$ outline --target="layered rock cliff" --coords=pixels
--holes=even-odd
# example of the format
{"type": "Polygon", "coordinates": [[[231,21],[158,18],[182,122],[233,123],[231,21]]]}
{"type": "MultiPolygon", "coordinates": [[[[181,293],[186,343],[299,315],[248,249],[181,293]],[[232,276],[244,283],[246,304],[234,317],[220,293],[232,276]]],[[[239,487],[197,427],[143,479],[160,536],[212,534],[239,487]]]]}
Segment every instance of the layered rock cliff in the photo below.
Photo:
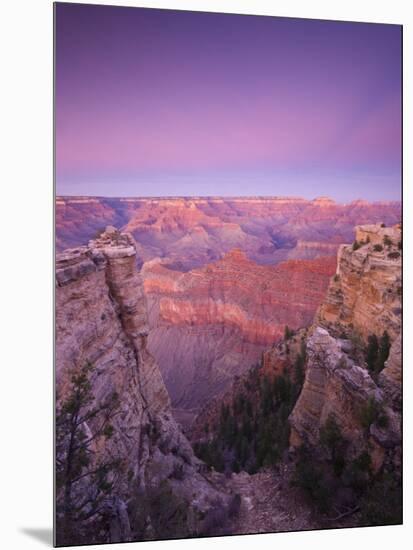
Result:
{"type": "MultiPolygon", "coordinates": [[[[196,459],[189,444],[172,417],[169,398],[156,362],[147,349],[148,322],[142,282],[136,268],[136,253],[134,240],[130,235],[118,233],[114,228],[108,228],[99,239],[90,242],[88,246],[68,250],[57,256],[56,273],[56,379],[57,405],[64,401],[69,390],[71,374],[88,362],[93,365],[91,384],[94,401],[88,405],[91,408],[102,402],[115,391],[119,396],[119,410],[113,420],[113,436],[105,447],[97,450],[99,456],[115,458],[127,463],[127,469],[116,478],[111,500],[106,503],[106,508],[111,509],[112,526],[98,535],[97,542],[133,539],[125,510],[130,502],[166,481],[172,493],[185,502],[190,512],[184,522],[184,533],[190,534],[202,517],[218,502],[225,503],[227,499],[202,474],[202,463],[196,459]]],[[[98,415],[90,419],[90,426],[85,426],[86,433],[92,431],[103,419],[98,415]]],[[[141,537],[151,538],[151,524],[141,537]]]]}
{"type": "Polygon", "coordinates": [[[400,334],[393,343],[391,347],[388,359],[385,363],[385,367],[380,374],[379,381],[385,393],[395,409],[400,411],[402,406],[402,340],[400,334]]]}
{"type": "Polygon", "coordinates": [[[315,322],[335,333],[358,334],[365,342],[371,334],[381,335],[386,330],[393,342],[400,332],[401,320],[401,230],[399,225],[389,228],[378,225],[356,227],[356,239],[353,245],[342,245],[339,250],[336,275],[331,282],[326,298],[321,306],[315,322]]]}
{"type": "Polygon", "coordinates": [[[187,270],[217,260],[225,253],[236,247],[240,248],[253,260],[262,264],[272,264],[290,258],[313,258],[317,256],[334,253],[338,244],[351,241],[354,237],[354,225],[383,221],[389,225],[400,221],[400,202],[370,203],[358,200],[348,204],[339,204],[324,197],[312,201],[293,197],[235,197],[119,198],[85,197],[58,197],[56,201],[56,244],[59,251],[69,247],[83,245],[108,223],[132,233],[137,242],[139,258],[145,261],[161,257],[187,270]]]}
{"type": "Polygon", "coordinates": [[[369,452],[375,472],[387,465],[400,471],[401,433],[400,401],[401,395],[401,295],[400,226],[388,228],[377,225],[357,227],[355,244],[341,247],[338,257],[337,273],[330,283],[326,298],[320,308],[307,340],[307,358],[305,382],[300,396],[290,417],[291,432],[290,443],[294,449],[302,445],[314,448],[319,445],[321,431],[329,418],[333,418],[347,443],[347,457],[353,458],[363,452],[369,452]],[[391,344],[390,353],[381,373],[369,370],[363,358],[368,358],[368,343],[373,335],[381,336],[387,332],[391,344]]]}
{"type": "Polygon", "coordinates": [[[233,377],[243,373],[253,364],[260,360],[262,352],[282,337],[286,325],[296,330],[309,324],[325,293],[329,279],[335,269],[335,257],[327,256],[312,260],[290,260],[274,266],[263,266],[251,261],[241,250],[233,249],[220,260],[203,267],[186,272],[170,269],[159,261],[146,262],[142,270],[145,292],[148,298],[150,327],[148,345],[158,361],[174,405],[186,408],[198,407],[213,397],[227,389],[233,377]]]}
{"type": "Polygon", "coordinates": [[[306,446],[312,448],[319,446],[321,431],[329,418],[333,417],[348,445],[346,458],[355,458],[368,449],[372,459],[374,469],[378,471],[386,460],[395,461],[400,465],[400,453],[401,435],[400,416],[386,399],[385,394],[372,378],[366,369],[356,364],[348,354],[348,341],[333,338],[324,328],[316,327],[307,342],[307,365],[305,381],[301,394],[289,419],[291,428],[290,443],[292,447],[306,446]],[[369,417],[371,406],[371,419],[369,417]]]}

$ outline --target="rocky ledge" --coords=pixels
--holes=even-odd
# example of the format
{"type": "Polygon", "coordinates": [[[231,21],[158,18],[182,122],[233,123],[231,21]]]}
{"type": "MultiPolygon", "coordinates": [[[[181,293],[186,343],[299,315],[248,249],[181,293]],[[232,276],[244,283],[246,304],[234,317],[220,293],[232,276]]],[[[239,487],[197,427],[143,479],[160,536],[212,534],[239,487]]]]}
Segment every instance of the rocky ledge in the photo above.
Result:
{"type": "MultiPolygon", "coordinates": [[[[185,502],[190,512],[182,521],[184,533],[191,534],[195,528],[202,530],[202,519],[217,505],[225,506],[229,498],[207,480],[203,472],[204,466],[194,455],[191,447],[172,417],[169,398],[156,362],[145,347],[148,331],[146,305],[141,278],[136,269],[136,252],[133,237],[109,227],[87,246],[64,251],[56,257],[56,361],[57,407],[64,401],[70,389],[71,375],[87,363],[93,364],[91,383],[93,402],[89,404],[91,409],[104,401],[115,392],[119,395],[119,410],[113,420],[113,435],[102,448],[95,449],[101,459],[117,459],[127,464],[127,468],[114,479],[112,497],[106,504],[106,511],[111,519],[107,532],[98,534],[97,542],[112,542],[136,539],[130,524],[127,509],[137,497],[167,482],[173,498],[185,502]]],[[[92,415],[89,425],[83,428],[91,434],[102,421],[101,415],[92,415]]],[[[153,538],[153,530],[149,522],[141,538],[153,538]]],[[[87,542],[95,540],[91,534],[87,542]]]]}
{"type": "Polygon", "coordinates": [[[356,241],[351,245],[344,245],[339,249],[336,275],[331,280],[326,298],[320,307],[307,339],[307,356],[305,380],[301,394],[290,417],[291,431],[290,444],[294,448],[304,445],[313,448],[319,447],[320,433],[329,418],[333,417],[346,441],[351,442],[347,450],[351,459],[367,450],[371,456],[374,468],[378,471],[386,462],[400,468],[401,442],[401,384],[402,372],[401,347],[401,226],[387,228],[380,224],[356,227],[356,241]],[[368,370],[368,348],[380,339],[388,342],[390,352],[381,371],[368,370]]]}
{"type": "Polygon", "coordinates": [[[400,452],[401,439],[400,424],[400,416],[393,410],[382,389],[373,380],[366,369],[356,364],[348,353],[348,341],[333,338],[324,328],[317,327],[307,341],[307,365],[305,381],[301,394],[290,417],[291,432],[290,443],[292,447],[298,447],[303,444],[310,447],[318,446],[320,436],[320,431],[330,416],[334,417],[345,439],[351,443],[348,449],[349,455],[353,457],[359,455],[366,445],[370,448],[374,467],[378,470],[382,465],[387,453],[400,452]],[[385,426],[381,424],[378,417],[372,421],[370,425],[365,425],[365,413],[372,403],[386,418],[385,426]]]}
{"type": "Polygon", "coordinates": [[[327,295],[316,317],[316,323],[326,328],[334,334],[357,334],[365,343],[371,334],[381,335],[387,330],[392,343],[400,333],[401,318],[401,226],[385,227],[378,225],[368,225],[356,227],[356,239],[352,245],[342,245],[339,250],[336,274],[330,283],[327,295]]]}

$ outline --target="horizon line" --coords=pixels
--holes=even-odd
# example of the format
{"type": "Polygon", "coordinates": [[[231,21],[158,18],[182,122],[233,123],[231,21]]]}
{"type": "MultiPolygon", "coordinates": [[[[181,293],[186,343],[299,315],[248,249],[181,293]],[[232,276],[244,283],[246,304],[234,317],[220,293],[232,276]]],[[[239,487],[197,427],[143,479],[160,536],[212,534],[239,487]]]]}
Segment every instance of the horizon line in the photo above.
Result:
{"type": "Polygon", "coordinates": [[[292,200],[308,202],[312,202],[324,200],[333,202],[339,204],[347,204],[356,202],[377,203],[401,203],[403,199],[380,199],[370,200],[359,197],[348,201],[339,201],[326,195],[320,195],[311,199],[296,195],[134,195],[127,195],[123,196],[115,195],[94,195],[76,194],[72,195],[64,194],[55,194],[55,200],[64,199],[108,199],[131,200],[167,200],[190,199],[194,200],[199,199],[218,199],[222,200],[237,199],[255,199],[292,200]]]}

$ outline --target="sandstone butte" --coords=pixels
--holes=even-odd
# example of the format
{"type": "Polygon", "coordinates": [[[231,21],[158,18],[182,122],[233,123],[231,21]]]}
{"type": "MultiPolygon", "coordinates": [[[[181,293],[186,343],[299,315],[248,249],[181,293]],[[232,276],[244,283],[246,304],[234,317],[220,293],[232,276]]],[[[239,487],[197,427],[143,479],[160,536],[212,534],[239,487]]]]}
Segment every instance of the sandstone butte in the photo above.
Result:
{"type": "MultiPolygon", "coordinates": [[[[202,464],[194,455],[191,447],[173,418],[168,395],[157,364],[147,349],[148,326],[145,301],[141,279],[136,269],[136,253],[134,240],[130,235],[120,234],[111,227],[98,238],[87,245],[57,255],[56,270],[56,387],[58,403],[67,393],[69,373],[89,361],[94,365],[92,384],[96,404],[117,390],[120,397],[120,413],[114,419],[114,435],[105,448],[96,450],[103,455],[128,460],[128,471],[120,475],[115,484],[111,499],[106,504],[111,511],[111,526],[105,540],[112,542],[130,540],[130,527],[125,504],[134,491],[145,491],[148,486],[158,486],[162,480],[168,479],[174,493],[186,497],[196,517],[203,515],[220,501],[225,507],[229,497],[211,484],[202,472],[202,464]],[[178,469],[181,475],[174,477],[178,469]],[[149,436],[155,431],[157,436],[149,436]]],[[[93,431],[93,424],[102,421],[97,416],[88,427],[93,431]]]]}
{"type": "Polygon", "coordinates": [[[260,265],[251,260],[238,248],[227,253],[221,260],[187,272],[170,269],[158,260],[144,263],[142,270],[145,292],[148,299],[150,332],[148,342],[151,350],[157,359],[174,405],[185,409],[199,406],[226,389],[234,376],[241,374],[259,360],[263,351],[282,338],[286,326],[297,329],[310,324],[327,288],[328,282],[336,267],[336,257],[326,256],[311,260],[289,260],[273,266],[260,265]]]}

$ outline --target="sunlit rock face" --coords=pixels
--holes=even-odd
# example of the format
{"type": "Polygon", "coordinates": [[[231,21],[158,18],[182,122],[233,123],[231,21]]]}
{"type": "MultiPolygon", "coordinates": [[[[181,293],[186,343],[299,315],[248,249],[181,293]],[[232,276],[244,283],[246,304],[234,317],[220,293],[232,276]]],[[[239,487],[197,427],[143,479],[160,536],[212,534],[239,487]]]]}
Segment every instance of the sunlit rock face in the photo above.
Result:
{"type": "Polygon", "coordinates": [[[322,303],[306,340],[307,354],[305,382],[300,396],[290,417],[291,432],[290,443],[294,449],[303,444],[313,447],[319,446],[320,432],[329,416],[333,416],[349,444],[347,451],[351,459],[367,449],[370,454],[376,471],[386,462],[400,470],[401,440],[401,380],[402,376],[401,347],[401,263],[400,226],[388,227],[370,225],[356,228],[357,246],[345,245],[339,250],[336,276],[332,279],[325,299],[322,303]],[[365,361],[368,337],[373,334],[381,337],[386,330],[391,344],[390,353],[379,376],[374,376],[369,372],[365,361]],[[368,427],[365,422],[366,409],[373,402],[387,419],[380,423],[377,416],[368,427]]]}
{"type": "Polygon", "coordinates": [[[370,334],[382,335],[385,330],[393,342],[400,332],[401,320],[401,231],[400,226],[386,227],[368,225],[356,228],[356,240],[358,248],[351,245],[342,245],[339,250],[336,275],[330,284],[326,298],[320,308],[316,322],[332,331],[357,333],[365,342],[370,334]]]}
{"type": "Polygon", "coordinates": [[[325,196],[312,201],[298,198],[259,197],[217,198],[213,197],[149,198],[116,198],[58,197],[56,203],[56,242],[58,251],[75,246],[84,245],[109,223],[132,233],[137,243],[138,256],[143,262],[160,256],[181,269],[191,269],[221,258],[223,254],[235,248],[240,248],[254,261],[261,264],[272,264],[290,258],[314,258],[321,255],[335,254],[339,244],[353,241],[354,235],[354,226],[359,224],[384,223],[391,226],[400,220],[400,202],[387,202],[369,203],[365,201],[355,201],[346,205],[338,204],[325,196]]]}
{"type": "Polygon", "coordinates": [[[252,364],[260,360],[262,352],[283,337],[286,324],[295,330],[309,324],[326,291],[329,279],[335,270],[335,257],[328,256],[312,260],[290,260],[274,266],[262,266],[249,259],[242,250],[236,249],[226,254],[223,258],[204,267],[185,272],[169,269],[160,261],[147,262],[142,269],[145,292],[148,298],[150,327],[148,345],[162,367],[162,372],[174,405],[189,408],[196,407],[226,389],[234,376],[246,371],[252,364]]]}

